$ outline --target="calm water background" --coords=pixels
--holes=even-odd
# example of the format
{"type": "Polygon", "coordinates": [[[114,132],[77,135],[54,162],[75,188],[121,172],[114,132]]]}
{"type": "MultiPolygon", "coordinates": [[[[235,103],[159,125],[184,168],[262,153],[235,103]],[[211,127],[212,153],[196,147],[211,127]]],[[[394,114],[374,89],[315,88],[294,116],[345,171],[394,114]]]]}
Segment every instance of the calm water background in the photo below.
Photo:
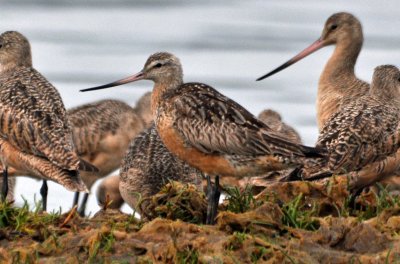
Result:
{"type": "MultiPolygon", "coordinates": [[[[120,99],[132,105],[145,92],[151,90],[152,84],[145,81],[113,89],[87,93],[78,93],[79,89],[101,84],[125,77],[140,70],[149,55],[157,51],[168,51],[177,55],[183,64],[186,81],[200,81],[211,85],[238,102],[255,114],[266,108],[271,108],[280,112],[286,121],[298,130],[306,144],[314,144],[317,136],[315,104],[318,79],[324,65],[332,52],[332,48],[326,48],[272,78],[259,82],[255,79],[285,61],[319,37],[325,20],[334,12],[343,11],[353,12],[361,21],[364,28],[365,44],[357,65],[356,73],[360,78],[369,81],[375,66],[382,64],[392,64],[400,66],[400,21],[399,16],[400,6],[398,0],[368,1],[363,0],[349,1],[292,0],[266,1],[164,1],[137,1],[119,0],[115,1],[45,0],[16,0],[10,1],[0,0],[0,31],[17,30],[28,37],[32,45],[34,66],[58,88],[67,108],[106,98],[120,99]]],[[[70,208],[73,194],[52,182],[49,187],[49,210],[61,208],[65,211],[70,208]]],[[[35,193],[39,200],[40,182],[19,177],[17,185],[17,204],[22,203],[21,194],[32,204],[35,193]]],[[[89,199],[89,211],[94,212],[98,210],[94,195],[89,199]]],[[[94,194],[98,182],[92,190],[94,194]]],[[[130,211],[126,206],[124,211],[130,211]]]]}

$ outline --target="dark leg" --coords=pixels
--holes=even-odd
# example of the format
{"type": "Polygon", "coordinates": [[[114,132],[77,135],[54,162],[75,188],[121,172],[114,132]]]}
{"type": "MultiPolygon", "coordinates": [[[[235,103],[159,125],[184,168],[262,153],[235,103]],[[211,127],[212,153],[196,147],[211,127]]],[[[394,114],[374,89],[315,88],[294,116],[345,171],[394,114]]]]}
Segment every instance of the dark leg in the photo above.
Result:
{"type": "Polygon", "coordinates": [[[206,224],[212,225],[215,224],[215,220],[217,213],[219,200],[221,192],[220,193],[219,186],[219,176],[216,176],[214,186],[211,182],[210,176],[207,175],[207,203],[208,201],[207,209],[206,224]]]}
{"type": "Polygon", "coordinates": [[[5,166],[3,170],[3,178],[2,195],[2,200],[3,202],[7,200],[6,199],[8,192],[8,168],[5,166]]]}
{"type": "Polygon", "coordinates": [[[363,187],[357,189],[352,191],[350,197],[348,206],[353,209],[356,209],[356,199],[362,192],[363,191],[363,187]]]}
{"type": "Polygon", "coordinates": [[[73,202],[72,208],[73,207],[78,205],[80,193],[79,192],[75,192],[73,202]]]}
{"type": "Polygon", "coordinates": [[[78,211],[78,214],[82,217],[86,216],[85,215],[85,211],[88,198],[89,194],[90,193],[85,193],[82,200],[81,205],[78,211]]]}
{"type": "Polygon", "coordinates": [[[41,197],[42,195],[42,207],[43,211],[46,211],[47,209],[47,201],[48,189],[47,180],[43,180],[42,185],[40,191],[41,197]]]}
{"type": "Polygon", "coordinates": [[[296,168],[286,176],[283,180],[285,182],[296,181],[300,181],[302,180],[301,173],[301,168],[297,168],[299,167],[296,168]]]}

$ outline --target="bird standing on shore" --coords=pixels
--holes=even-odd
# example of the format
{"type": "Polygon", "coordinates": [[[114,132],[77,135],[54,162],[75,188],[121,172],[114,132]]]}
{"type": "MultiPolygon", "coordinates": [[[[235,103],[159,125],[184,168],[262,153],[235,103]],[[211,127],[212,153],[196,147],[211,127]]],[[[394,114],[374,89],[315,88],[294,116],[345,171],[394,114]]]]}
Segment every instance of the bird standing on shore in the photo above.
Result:
{"type": "MultiPolygon", "coordinates": [[[[3,198],[7,197],[7,170],[9,166],[21,171],[25,171],[42,179],[50,179],[62,185],[70,191],[78,191],[89,192],[80,177],[78,170],[87,170],[92,171],[97,170],[94,166],[79,158],[72,140],[72,134],[62,100],[57,90],[38,72],[32,66],[31,51],[29,42],[23,35],[14,31],[8,31],[0,34],[0,154],[3,167],[3,198]]],[[[47,184],[45,180],[41,190],[43,201],[43,209],[46,210],[47,184]]]]}
{"type": "Polygon", "coordinates": [[[152,126],[141,133],[131,142],[127,153],[121,165],[119,189],[124,201],[133,209],[138,209],[139,213],[143,213],[138,206],[139,199],[144,199],[156,194],[166,184],[171,180],[186,183],[190,183],[196,186],[200,191],[202,186],[202,173],[198,170],[192,167],[171,153],[166,147],[159,136],[154,124],[152,126]]]}
{"type": "MultiPolygon", "coordinates": [[[[257,79],[261,80],[277,73],[318,50],[329,45],[335,45],[334,51],[327,63],[320,77],[317,96],[317,122],[320,132],[329,118],[339,110],[355,100],[368,93],[370,86],[367,82],[359,79],[355,74],[355,65],[363,44],[363,34],[361,22],[354,15],[344,12],[334,14],[328,18],[326,22],[320,38],[307,48],[291,59],[277,68],[257,79]]],[[[375,182],[377,178],[382,179],[382,183],[387,182],[391,184],[398,181],[392,178],[397,178],[399,163],[400,165],[400,152],[399,152],[382,161],[371,164],[362,169],[357,175],[357,179],[353,184],[358,188],[375,182]]]]}
{"type": "Polygon", "coordinates": [[[400,72],[395,66],[389,65],[380,66],[375,69],[370,91],[365,95],[347,105],[333,115],[326,123],[318,139],[317,147],[328,149],[328,159],[323,161],[319,166],[303,169],[303,178],[318,178],[318,176],[313,176],[313,174],[321,175],[327,172],[331,174],[342,174],[353,171],[358,171],[367,165],[385,159],[389,156],[394,154],[400,148],[400,72]]]}
{"type": "MultiPolygon", "coordinates": [[[[103,100],[98,102],[83,105],[69,110],[68,115],[71,125],[72,133],[77,152],[80,157],[93,164],[100,170],[96,172],[84,172],[81,176],[86,186],[90,189],[96,180],[104,177],[119,168],[131,140],[139,133],[145,129],[147,125],[142,117],[138,114],[136,110],[125,103],[117,100],[103,100]]],[[[89,194],[85,193],[78,212],[82,217],[85,213],[85,209],[89,194]]],[[[76,204],[80,194],[76,191],[73,204],[76,204]]],[[[146,112],[146,107],[142,106],[144,115],[146,112]]],[[[150,106],[147,104],[147,112],[150,112],[150,106]]]]}
{"type": "MultiPolygon", "coordinates": [[[[209,175],[242,177],[259,175],[272,170],[279,170],[303,164],[309,158],[320,157],[321,153],[316,149],[292,143],[280,137],[266,125],[257,119],[239,104],[221,94],[213,88],[205,84],[199,83],[184,83],[182,69],[179,59],[170,53],[160,52],[150,56],[141,72],[135,75],[109,84],[93,88],[86,89],[81,91],[101,89],[119,85],[143,79],[151,80],[155,83],[152,94],[152,111],[158,133],[161,139],[169,151],[190,165],[209,175]]],[[[210,192],[208,196],[212,214],[207,219],[213,223],[218,202],[218,192],[210,192]]]]}

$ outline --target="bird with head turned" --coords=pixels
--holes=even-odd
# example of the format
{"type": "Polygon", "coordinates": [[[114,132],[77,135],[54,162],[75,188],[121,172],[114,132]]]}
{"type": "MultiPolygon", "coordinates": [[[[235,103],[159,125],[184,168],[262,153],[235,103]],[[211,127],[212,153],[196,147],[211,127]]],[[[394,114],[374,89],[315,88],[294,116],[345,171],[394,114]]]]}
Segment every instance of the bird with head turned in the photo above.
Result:
{"type": "Polygon", "coordinates": [[[123,160],[121,166],[119,182],[119,190],[124,201],[133,209],[138,211],[141,215],[143,219],[149,219],[146,209],[149,203],[151,197],[160,191],[162,187],[171,181],[178,181],[182,183],[189,183],[194,185],[201,191],[203,174],[198,170],[192,167],[169,151],[162,141],[157,131],[154,123],[149,127],[133,139],[123,160]]]}
{"type": "MultiPolygon", "coordinates": [[[[108,99],[79,106],[68,110],[68,118],[70,122],[72,131],[73,139],[77,152],[80,157],[93,164],[100,170],[96,172],[82,172],[81,176],[86,186],[90,189],[97,180],[106,176],[119,168],[130,142],[134,137],[148,126],[142,115],[149,115],[150,111],[150,105],[144,105],[140,112],[121,101],[108,99]]],[[[89,194],[85,193],[78,211],[81,216],[85,216],[85,209],[89,194]]],[[[79,191],[74,196],[74,205],[79,198],[79,191]]]]}
{"type": "Polygon", "coordinates": [[[282,121],[282,119],[281,115],[277,112],[271,109],[266,109],[259,113],[258,118],[259,119],[270,127],[270,128],[279,133],[284,137],[289,140],[295,143],[300,144],[302,143],[301,138],[297,131],[294,128],[282,121]]]}
{"type": "Polygon", "coordinates": [[[8,31],[1,34],[0,41],[0,72],[3,73],[10,71],[18,67],[32,67],[32,62],[31,49],[29,41],[21,34],[17,32],[13,31],[8,31]]]}
{"type": "MultiPolygon", "coordinates": [[[[7,194],[7,170],[9,165],[19,171],[27,171],[31,175],[44,179],[50,179],[62,185],[72,191],[88,191],[80,177],[78,171],[83,170],[93,171],[97,169],[92,165],[79,158],[76,152],[65,108],[58,92],[41,74],[32,67],[31,49],[28,40],[21,34],[15,31],[8,31],[0,34],[0,147],[0,155],[3,166],[3,198],[7,194]]],[[[41,192],[43,199],[43,207],[46,208],[47,184],[44,180],[41,192]]]]}

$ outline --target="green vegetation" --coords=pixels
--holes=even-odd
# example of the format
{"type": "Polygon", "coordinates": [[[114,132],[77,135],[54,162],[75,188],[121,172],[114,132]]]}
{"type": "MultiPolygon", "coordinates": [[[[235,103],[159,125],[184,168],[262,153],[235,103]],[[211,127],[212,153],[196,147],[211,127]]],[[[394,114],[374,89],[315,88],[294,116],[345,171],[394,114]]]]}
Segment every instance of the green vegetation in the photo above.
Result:
{"type": "Polygon", "coordinates": [[[236,213],[243,213],[251,209],[254,209],[263,203],[259,201],[258,201],[254,198],[252,190],[252,186],[248,185],[247,184],[243,191],[239,188],[235,186],[235,187],[228,186],[224,187],[224,191],[225,191],[227,195],[226,199],[228,202],[226,209],[229,211],[236,213]]]}
{"type": "Polygon", "coordinates": [[[98,260],[96,258],[99,252],[105,252],[107,253],[112,251],[114,243],[115,243],[115,238],[112,231],[108,232],[106,232],[98,234],[98,240],[93,242],[92,245],[89,245],[89,252],[88,250],[89,258],[89,263],[94,263],[98,260]]]}
{"type": "Polygon", "coordinates": [[[6,202],[0,202],[0,228],[10,228],[16,231],[32,232],[35,227],[40,226],[44,226],[48,224],[53,223],[59,219],[61,215],[61,207],[59,211],[55,211],[48,213],[42,213],[41,202],[36,202],[32,210],[31,210],[27,200],[24,199],[24,204],[20,207],[13,207],[12,203],[6,202]]]}
{"type": "Polygon", "coordinates": [[[361,221],[369,219],[377,216],[385,210],[393,208],[400,207],[400,197],[396,195],[396,196],[391,195],[381,184],[377,183],[378,193],[373,192],[375,203],[367,203],[363,197],[361,197],[361,204],[366,204],[366,206],[362,206],[360,209],[352,211],[352,214],[356,216],[361,221]]]}
{"type": "Polygon", "coordinates": [[[270,252],[270,249],[264,248],[266,247],[257,246],[256,248],[251,254],[250,258],[252,263],[258,263],[258,261],[262,259],[263,256],[270,252]]]}
{"type": "Polygon", "coordinates": [[[246,239],[247,239],[248,236],[249,235],[243,232],[239,232],[235,231],[232,235],[228,241],[226,248],[231,251],[237,250],[243,247],[243,244],[246,239]]]}
{"type": "Polygon", "coordinates": [[[400,198],[392,195],[381,185],[379,193],[365,192],[360,195],[351,206],[346,186],[335,184],[306,183],[302,182],[288,184],[266,190],[265,194],[254,197],[249,186],[241,190],[237,188],[227,188],[228,196],[221,208],[216,226],[203,225],[201,220],[206,210],[204,194],[192,186],[171,182],[161,192],[147,199],[147,206],[159,217],[151,221],[139,221],[132,215],[127,215],[112,209],[108,209],[98,212],[91,218],[82,218],[74,211],[64,214],[59,211],[48,213],[41,212],[40,202],[31,207],[26,202],[18,208],[9,203],[0,203],[0,263],[162,263],[263,263],[269,261],[273,263],[309,263],[316,262],[329,256],[331,263],[359,263],[378,259],[383,263],[398,263],[400,256],[397,251],[400,246],[400,198]],[[191,224],[192,219],[198,219],[199,223],[191,224]]]}
{"type": "Polygon", "coordinates": [[[282,221],[284,224],[291,227],[303,229],[315,231],[319,228],[319,224],[317,220],[313,219],[317,212],[315,204],[308,208],[304,208],[307,207],[301,202],[303,198],[303,194],[299,194],[297,197],[288,203],[283,205],[282,210],[284,214],[282,221]]]}

